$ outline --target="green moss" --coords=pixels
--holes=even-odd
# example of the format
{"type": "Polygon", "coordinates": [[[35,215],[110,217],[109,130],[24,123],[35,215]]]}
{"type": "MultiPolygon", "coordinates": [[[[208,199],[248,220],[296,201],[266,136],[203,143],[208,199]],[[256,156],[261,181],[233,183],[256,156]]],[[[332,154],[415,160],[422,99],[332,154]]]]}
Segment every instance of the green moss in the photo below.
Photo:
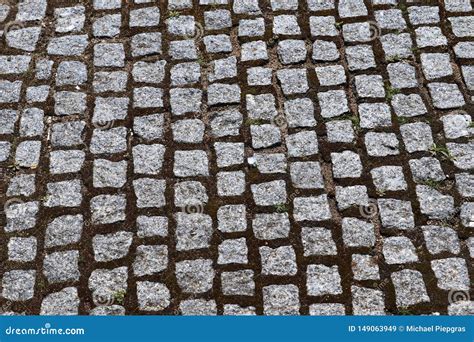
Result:
{"type": "Polygon", "coordinates": [[[400,90],[391,86],[390,84],[386,83],[385,84],[385,89],[386,95],[385,95],[387,102],[390,102],[392,100],[393,96],[400,93],[400,90]]]}
{"type": "Polygon", "coordinates": [[[114,293],[114,302],[118,304],[123,305],[125,296],[127,291],[121,290],[114,293]]]}
{"type": "Polygon", "coordinates": [[[282,204],[278,204],[274,206],[276,211],[279,213],[283,213],[288,212],[289,208],[288,207],[285,203],[280,203],[282,204]]]}
{"type": "Polygon", "coordinates": [[[245,123],[247,126],[256,125],[262,125],[266,122],[264,120],[260,119],[253,119],[250,118],[246,119],[245,123]]]}
{"type": "Polygon", "coordinates": [[[425,185],[435,189],[439,189],[441,185],[441,182],[432,179],[428,179],[423,182],[424,186],[425,185]]]}

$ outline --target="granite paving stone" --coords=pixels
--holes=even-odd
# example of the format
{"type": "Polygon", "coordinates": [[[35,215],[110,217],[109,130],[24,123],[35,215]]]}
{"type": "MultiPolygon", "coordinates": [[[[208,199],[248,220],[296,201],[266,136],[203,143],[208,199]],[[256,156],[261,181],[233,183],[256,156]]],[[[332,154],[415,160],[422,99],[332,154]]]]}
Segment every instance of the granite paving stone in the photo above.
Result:
{"type": "Polygon", "coordinates": [[[56,1],[49,0],[0,0],[0,175],[2,222],[0,233],[0,310],[7,315],[474,315],[472,292],[474,244],[474,114],[474,8],[470,0],[418,1],[374,0],[126,0],[56,1]]]}

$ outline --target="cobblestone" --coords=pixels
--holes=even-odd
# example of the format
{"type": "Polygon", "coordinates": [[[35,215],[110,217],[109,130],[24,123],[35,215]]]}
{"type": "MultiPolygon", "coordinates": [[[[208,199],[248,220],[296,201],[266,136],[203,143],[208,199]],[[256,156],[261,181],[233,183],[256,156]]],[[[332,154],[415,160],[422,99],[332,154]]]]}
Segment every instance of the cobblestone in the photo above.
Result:
{"type": "Polygon", "coordinates": [[[217,315],[394,315],[473,314],[469,286],[473,275],[474,155],[473,133],[474,63],[473,7],[468,0],[446,0],[427,3],[387,0],[265,0],[71,1],[23,0],[0,5],[0,112],[1,234],[0,307],[10,307],[5,314],[50,315],[139,315],[154,314],[217,315]],[[448,291],[462,291],[463,301],[448,291]]]}
{"type": "Polygon", "coordinates": [[[66,287],[60,291],[56,292],[50,294],[45,297],[41,304],[41,308],[40,315],[78,315],[79,309],[80,300],[78,295],[77,288],[73,287],[66,287]]]}

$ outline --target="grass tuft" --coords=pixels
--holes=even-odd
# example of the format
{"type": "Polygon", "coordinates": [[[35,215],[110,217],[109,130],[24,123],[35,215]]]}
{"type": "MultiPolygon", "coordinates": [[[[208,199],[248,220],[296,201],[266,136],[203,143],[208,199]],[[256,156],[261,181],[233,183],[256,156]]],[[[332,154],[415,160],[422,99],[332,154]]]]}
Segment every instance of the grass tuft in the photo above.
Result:
{"type": "Polygon", "coordinates": [[[451,155],[451,154],[447,147],[435,144],[433,144],[430,148],[430,150],[429,150],[432,155],[437,155],[444,159],[451,160],[455,160],[455,157],[451,155]]]}

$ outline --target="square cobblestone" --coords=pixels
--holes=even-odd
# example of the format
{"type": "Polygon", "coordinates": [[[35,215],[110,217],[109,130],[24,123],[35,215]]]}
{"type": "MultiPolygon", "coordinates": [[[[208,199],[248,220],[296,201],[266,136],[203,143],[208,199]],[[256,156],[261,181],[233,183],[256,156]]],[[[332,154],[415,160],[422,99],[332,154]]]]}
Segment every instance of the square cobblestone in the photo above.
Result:
{"type": "Polygon", "coordinates": [[[87,1],[7,0],[0,4],[0,22],[5,45],[0,56],[0,159],[4,213],[0,279],[4,315],[407,315],[472,315],[474,302],[453,294],[468,292],[472,276],[474,195],[474,153],[472,107],[474,84],[474,18],[471,0],[447,0],[427,3],[390,0],[165,0],[97,0],[87,1]]]}

